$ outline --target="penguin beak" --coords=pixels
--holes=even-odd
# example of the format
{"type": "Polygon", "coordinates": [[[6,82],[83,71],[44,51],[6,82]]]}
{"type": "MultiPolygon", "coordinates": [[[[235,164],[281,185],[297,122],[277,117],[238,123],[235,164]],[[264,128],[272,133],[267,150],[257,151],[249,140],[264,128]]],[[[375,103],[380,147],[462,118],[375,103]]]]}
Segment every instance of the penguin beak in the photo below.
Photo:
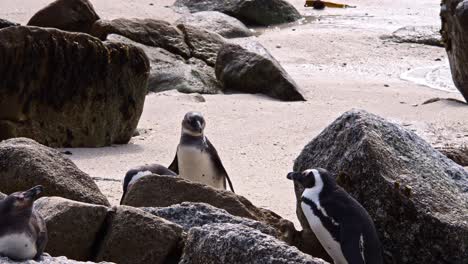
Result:
{"type": "Polygon", "coordinates": [[[44,188],[40,185],[38,185],[24,192],[24,197],[30,199],[35,199],[39,194],[43,192],[44,188]]]}
{"type": "Polygon", "coordinates": [[[196,122],[197,126],[196,125],[197,132],[201,133],[203,131],[202,124],[201,125],[200,121],[198,121],[196,122]]]}
{"type": "Polygon", "coordinates": [[[287,179],[292,180],[293,180],[293,181],[297,179],[297,175],[301,173],[293,172],[291,172],[287,174],[287,179]]]}

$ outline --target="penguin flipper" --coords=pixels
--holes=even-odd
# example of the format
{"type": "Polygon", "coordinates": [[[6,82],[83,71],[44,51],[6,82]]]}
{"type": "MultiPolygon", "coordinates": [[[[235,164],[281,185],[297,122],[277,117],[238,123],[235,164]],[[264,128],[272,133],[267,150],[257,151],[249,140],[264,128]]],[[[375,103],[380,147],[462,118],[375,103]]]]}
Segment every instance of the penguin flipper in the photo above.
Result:
{"type": "Polygon", "coordinates": [[[178,175],[179,174],[178,159],[177,152],[176,150],[176,154],[174,159],[168,168],[170,170],[174,172],[178,175]]]}
{"type": "Polygon", "coordinates": [[[347,232],[341,232],[341,237],[340,241],[342,252],[348,263],[359,264],[366,264],[365,255],[365,249],[364,238],[362,233],[352,229],[349,226],[347,232]]]}
{"type": "Polygon", "coordinates": [[[215,148],[212,144],[206,136],[206,142],[208,146],[208,149],[213,151],[209,154],[212,158],[212,162],[214,163],[215,167],[220,168],[221,171],[219,171],[220,175],[223,175],[226,179],[232,192],[235,193],[232,182],[231,181],[226,171],[218,154],[216,149],[215,148]]]}
{"type": "Polygon", "coordinates": [[[34,214],[37,220],[37,228],[39,231],[37,235],[36,244],[37,253],[34,257],[35,260],[39,260],[44,252],[47,244],[48,240],[47,228],[44,220],[41,216],[35,213],[36,214],[34,214]]]}

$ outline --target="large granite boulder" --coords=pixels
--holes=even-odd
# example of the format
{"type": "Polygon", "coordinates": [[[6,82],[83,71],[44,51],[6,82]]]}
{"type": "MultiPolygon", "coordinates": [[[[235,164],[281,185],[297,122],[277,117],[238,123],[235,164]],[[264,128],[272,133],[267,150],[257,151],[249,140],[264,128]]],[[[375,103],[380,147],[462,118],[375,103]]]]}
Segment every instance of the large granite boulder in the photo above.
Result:
{"type": "Polygon", "coordinates": [[[295,263],[312,264],[316,263],[325,264],[326,262],[320,259],[314,258],[299,251],[297,248],[289,246],[285,243],[276,239],[257,230],[240,224],[212,224],[194,228],[189,231],[186,243],[180,264],[221,264],[225,263],[238,264],[256,264],[261,263],[290,264],[295,263]]]}
{"type": "Polygon", "coordinates": [[[77,201],[108,206],[110,204],[90,176],[78,169],[72,161],[55,149],[49,148],[39,144],[31,139],[21,138],[7,140],[0,142],[0,188],[3,193],[12,193],[17,191],[29,189],[33,186],[40,185],[44,186],[44,195],[49,196],[58,196],[77,201]]]}
{"type": "Polygon", "coordinates": [[[271,97],[286,101],[303,101],[305,100],[294,80],[289,75],[261,44],[252,41],[248,41],[243,43],[238,44],[230,43],[224,44],[218,54],[215,69],[216,76],[223,86],[223,90],[227,90],[249,93],[260,93],[265,94],[271,97]]]}
{"type": "MultiPolygon", "coordinates": [[[[83,262],[67,259],[69,258],[63,257],[52,257],[48,255],[44,255],[41,259],[37,261],[33,260],[23,261],[17,262],[0,256],[0,263],[5,264],[92,264],[95,262],[83,262]]],[[[113,263],[107,262],[100,262],[100,264],[111,264],[113,263]]]]}
{"type": "Polygon", "coordinates": [[[215,65],[218,53],[221,48],[226,42],[224,38],[220,35],[216,33],[200,28],[185,24],[178,24],[177,27],[184,33],[185,39],[189,46],[191,51],[191,55],[194,57],[202,60],[211,66],[215,65]]]}
{"type": "Polygon", "coordinates": [[[19,26],[19,24],[17,23],[12,22],[4,19],[0,19],[0,29],[2,29],[8,27],[15,26],[19,26]]]}
{"type": "Polygon", "coordinates": [[[178,0],[173,4],[178,8],[182,8],[187,9],[191,12],[208,11],[217,11],[222,12],[237,18],[246,24],[266,26],[276,24],[291,22],[295,21],[301,18],[301,16],[297,10],[291,4],[284,0],[207,0],[203,1],[195,0],[178,0]]]}
{"type": "Polygon", "coordinates": [[[150,175],[142,178],[135,182],[123,200],[123,204],[136,207],[167,207],[185,202],[204,203],[226,210],[229,214],[262,222],[267,224],[273,227],[277,230],[279,238],[291,244],[294,244],[297,234],[293,224],[289,221],[268,210],[256,207],[244,197],[225,190],[219,190],[203,184],[191,182],[178,177],[171,177],[154,175],[150,175]]]}
{"type": "Polygon", "coordinates": [[[214,11],[204,11],[200,12],[197,12],[190,15],[184,16],[175,22],[175,24],[184,24],[189,25],[200,28],[217,33],[222,36],[226,38],[237,38],[248,37],[252,36],[252,33],[242,22],[235,18],[220,12],[214,11]]]}
{"type": "Polygon", "coordinates": [[[432,26],[406,26],[395,31],[390,35],[385,35],[380,38],[386,40],[390,40],[399,43],[411,43],[429,45],[442,47],[443,45],[440,32],[440,27],[432,26]]]}
{"type": "Polygon", "coordinates": [[[27,137],[32,138],[43,144],[54,147],[96,147],[127,143],[133,135],[142,112],[146,93],[149,70],[149,62],[144,52],[133,46],[111,43],[103,43],[97,39],[86,34],[65,32],[61,30],[19,26],[21,27],[10,27],[0,30],[0,90],[0,140],[15,137],[27,137]]]}
{"type": "Polygon", "coordinates": [[[95,23],[90,34],[103,40],[110,34],[115,34],[120,35],[147,46],[158,47],[165,49],[175,54],[188,58],[190,57],[190,49],[185,41],[184,36],[176,27],[165,21],[152,19],[134,19],[118,18],[120,19],[108,20],[100,20],[95,23]]]}
{"type": "Polygon", "coordinates": [[[192,227],[199,227],[212,224],[221,224],[226,223],[235,224],[239,224],[259,230],[263,233],[277,237],[278,235],[276,230],[267,224],[249,219],[236,216],[229,214],[226,210],[215,207],[205,203],[199,203],[183,202],[183,203],[166,207],[151,207],[141,208],[145,211],[179,225],[183,227],[185,231],[189,231],[192,227]]]}
{"type": "Polygon", "coordinates": [[[93,5],[87,0],[57,0],[37,12],[29,21],[26,25],[32,26],[56,28],[67,31],[89,33],[92,26],[99,18],[94,9],[93,5]]]}
{"type": "Polygon", "coordinates": [[[148,92],[160,92],[173,89],[183,93],[217,94],[222,92],[221,87],[215,76],[214,69],[206,64],[205,62],[195,58],[185,59],[181,56],[174,54],[162,48],[148,46],[138,43],[119,35],[112,34],[107,37],[108,41],[125,43],[133,45],[143,49],[149,59],[151,67],[148,83],[148,92]]]}
{"type": "MultiPolygon", "coordinates": [[[[306,146],[296,160],[294,167],[294,171],[302,171],[309,168],[320,167],[326,168],[337,176],[338,183],[363,205],[374,220],[384,251],[385,263],[448,263],[459,264],[466,263],[468,256],[468,172],[434,149],[417,135],[366,111],[353,110],[342,115],[306,146]]],[[[304,229],[310,229],[299,207],[296,213],[304,229]]],[[[299,186],[295,186],[296,196],[299,198],[303,190],[299,186]]]]}
{"type": "Polygon", "coordinates": [[[468,39],[468,0],[443,0],[441,6],[441,11],[442,29],[441,31],[442,37],[448,56],[452,73],[452,77],[456,87],[464,97],[467,102],[468,100],[468,51],[467,47],[468,39]]]}
{"type": "Polygon", "coordinates": [[[176,260],[180,257],[183,241],[183,229],[177,225],[138,209],[125,206],[120,206],[115,209],[108,223],[106,231],[96,258],[99,261],[112,261],[118,263],[160,264],[167,263],[177,263],[176,260]]]}
{"type": "Polygon", "coordinates": [[[66,256],[69,258],[82,261],[91,260],[95,251],[96,243],[99,239],[100,231],[104,224],[109,209],[105,206],[88,204],[74,201],[58,197],[43,197],[35,202],[35,208],[43,217],[46,222],[49,240],[45,251],[53,256],[66,256]]]}

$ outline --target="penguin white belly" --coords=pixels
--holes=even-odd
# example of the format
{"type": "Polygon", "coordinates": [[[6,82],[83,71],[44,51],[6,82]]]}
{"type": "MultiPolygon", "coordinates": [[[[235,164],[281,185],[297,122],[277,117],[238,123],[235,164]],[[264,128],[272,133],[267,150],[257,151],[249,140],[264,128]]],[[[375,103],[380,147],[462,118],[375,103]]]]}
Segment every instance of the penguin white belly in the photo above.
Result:
{"type": "Polygon", "coordinates": [[[224,177],[217,174],[214,168],[214,165],[209,154],[195,147],[180,146],[177,154],[178,158],[179,176],[185,179],[192,181],[201,183],[220,189],[225,189],[224,181],[224,177]]]}
{"type": "Polygon", "coordinates": [[[18,234],[10,234],[0,237],[0,255],[3,255],[15,260],[25,260],[34,258],[37,253],[36,243],[32,238],[25,233],[18,234]]]}
{"type": "Polygon", "coordinates": [[[302,202],[301,205],[302,210],[307,219],[311,229],[314,233],[321,244],[327,252],[333,259],[335,264],[348,264],[344,256],[342,251],[341,246],[332,236],[329,231],[325,228],[321,221],[319,217],[315,216],[310,206],[302,202]]]}

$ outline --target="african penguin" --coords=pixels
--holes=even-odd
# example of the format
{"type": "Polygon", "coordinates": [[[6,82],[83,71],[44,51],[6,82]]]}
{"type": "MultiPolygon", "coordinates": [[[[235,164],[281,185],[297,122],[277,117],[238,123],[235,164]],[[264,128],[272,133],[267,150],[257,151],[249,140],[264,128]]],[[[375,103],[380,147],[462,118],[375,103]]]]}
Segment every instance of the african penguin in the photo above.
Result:
{"type": "Polygon", "coordinates": [[[127,192],[132,185],[139,179],[143,177],[148,175],[155,174],[163,176],[177,176],[177,174],[164,166],[157,164],[152,164],[148,165],[145,165],[133,168],[127,171],[123,183],[123,194],[120,203],[121,205],[127,192]]]}
{"type": "Polygon", "coordinates": [[[195,112],[188,112],[184,117],[182,124],[182,131],[180,140],[173,163],[168,167],[182,178],[201,183],[220,189],[226,189],[226,179],[228,182],[231,190],[234,191],[231,181],[227,173],[215,148],[204,134],[205,121],[201,113],[195,112]]]}
{"type": "Polygon", "coordinates": [[[36,186],[27,191],[21,192],[16,192],[11,194],[4,199],[0,201],[0,255],[7,257],[13,260],[20,261],[40,258],[46,246],[48,239],[46,225],[44,219],[33,209],[33,204],[38,195],[43,191],[43,186],[36,186]]]}
{"type": "Polygon", "coordinates": [[[305,189],[301,197],[301,208],[308,221],[310,227],[324,248],[332,258],[335,264],[379,264],[383,263],[381,245],[376,231],[372,219],[364,208],[342,188],[336,184],[335,180],[327,170],[319,168],[317,169],[312,169],[301,172],[292,172],[287,175],[287,178],[296,182],[303,186],[305,189]]]}

